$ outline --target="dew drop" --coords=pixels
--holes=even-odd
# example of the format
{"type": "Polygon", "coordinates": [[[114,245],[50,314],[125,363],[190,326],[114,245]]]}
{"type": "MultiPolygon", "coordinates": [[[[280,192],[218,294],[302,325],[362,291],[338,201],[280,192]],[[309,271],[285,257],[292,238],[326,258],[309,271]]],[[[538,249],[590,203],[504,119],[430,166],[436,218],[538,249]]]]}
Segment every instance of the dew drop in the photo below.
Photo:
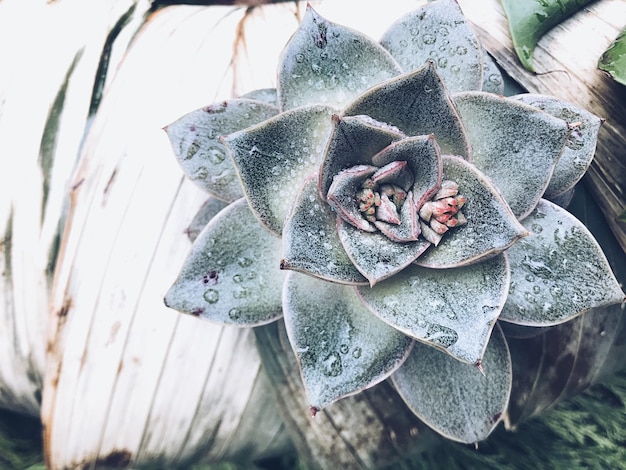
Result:
{"type": "Polygon", "coordinates": [[[362,349],[359,347],[358,347],[353,350],[352,355],[354,359],[358,359],[361,357],[362,353],[362,349]]]}
{"type": "Polygon", "coordinates": [[[241,312],[240,310],[236,308],[233,308],[229,310],[228,315],[230,319],[235,320],[239,319],[241,316],[241,312]]]}
{"type": "Polygon", "coordinates": [[[422,36],[422,40],[424,44],[431,45],[435,43],[436,42],[436,38],[435,35],[431,34],[425,34],[422,36]]]}
{"type": "Polygon", "coordinates": [[[296,60],[298,63],[302,63],[304,60],[304,55],[302,54],[297,54],[296,56],[296,60]]]}
{"type": "Polygon", "coordinates": [[[254,271],[250,271],[246,274],[246,278],[249,280],[255,279],[257,277],[257,273],[254,271]]]}
{"type": "Polygon", "coordinates": [[[438,67],[444,69],[442,68],[446,68],[448,63],[448,59],[444,57],[440,57],[437,62],[438,67]]]}
{"type": "Polygon", "coordinates": [[[424,88],[424,92],[427,93],[431,93],[432,91],[432,87],[428,86],[430,85],[425,85],[424,88]]]}
{"type": "Polygon", "coordinates": [[[527,302],[532,303],[536,303],[536,301],[535,297],[528,292],[527,291],[524,295],[525,298],[527,302]]]}
{"type": "Polygon", "coordinates": [[[410,30],[410,34],[413,36],[417,36],[419,33],[419,29],[417,28],[411,28],[410,30]]]}
{"type": "Polygon", "coordinates": [[[214,304],[219,301],[219,292],[213,289],[209,289],[204,292],[203,296],[206,302],[210,304],[214,304]]]}
{"type": "Polygon", "coordinates": [[[193,180],[205,180],[209,177],[209,172],[207,168],[203,166],[202,166],[193,172],[192,177],[193,180]]]}
{"type": "Polygon", "coordinates": [[[311,63],[311,69],[314,73],[319,74],[321,71],[321,66],[320,66],[317,64],[313,63],[312,65],[311,63]]]}
{"type": "Polygon", "coordinates": [[[335,377],[341,374],[343,369],[341,359],[338,353],[332,352],[326,356],[323,360],[322,365],[322,372],[327,376],[331,377],[335,377]]]}
{"type": "Polygon", "coordinates": [[[340,345],[340,352],[343,354],[347,354],[349,351],[349,346],[347,344],[344,344],[340,345]]]}
{"type": "Polygon", "coordinates": [[[200,147],[199,143],[197,141],[193,141],[190,145],[188,149],[186,154],[185,159],[191,159],[198,151],[200,147]]]}
{"type": "Polygon", "coordinates": [[[326,51],[322,51],[320,54],[320,58],[324,60],[328,58],[328,53],[326,51]]]}
{"type": "Polygon", "coordinates": [[[497,74],[492,74],[488,77],[488,81],[492,83],[492,84],[499,85],[502,83],[502,78],[497,74]]]}
{"type": "Polygon", "coordinates": [[[233,280],[235,283],[239,283],[243,282],[243,276],[239,274],[235,274],[233,277],[233,280]]]}
{"type": "Polygon", "coordinates": [[[467,53],[467,48],[466,48],[463,46],[458,46],[455,51],[457,55],[466,55],[467,53]]]}
{"type": "Polygon", "coordinates": [[[253,262],[251,259],[244,257],[240,257],[239,259],[238,257],[237,263],[242,267],[247,267],[251,266],[253,262]]]}
{"type": "Polygon", "coordinates": [[[408,44],[406,40],[405,41],[404,39],[399,41],[399,45],[402,47],[407,47],[408,44]]]}
{"type": "Polygon", "coordinates": [[[534,294],[540,294],[541,290],[541,288],[539,286],[535,285],[532,289],[534,294]]]}
{"type": "Polygon", "coordinates": [[[535,278],[532,274],[527,274],[525,277],[526,281],[529,282],[534,282],[535,278]]]}
{"type": "Polygon", "coordinates": [[[540,233],[543,231],[543,227],[539,224],[537,223],[533,223],[531,227],[531,230],[535,233],[540,233]]]}
{"type": "Polygon", "coordinates": [[[250,291],[247,289],[242,287],[235,290],[234,290],[232,294],[235,299],[241,299],[246,298],[250,295],[250,291]]]}
{"type": "Polygon", "coordinates": [[[459,73],[460,71],[460,67],[457,65],[452,65],[450,68],[451,71],[455,73],[459,73]]]}

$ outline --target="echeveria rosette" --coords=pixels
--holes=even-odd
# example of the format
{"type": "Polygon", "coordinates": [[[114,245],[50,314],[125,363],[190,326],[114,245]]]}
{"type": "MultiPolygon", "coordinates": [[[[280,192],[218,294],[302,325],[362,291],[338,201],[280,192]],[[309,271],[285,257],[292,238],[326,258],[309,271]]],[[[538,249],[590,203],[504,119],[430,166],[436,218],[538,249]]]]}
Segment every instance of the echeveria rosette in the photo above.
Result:
{"type": "Polygon", "coordinates": [[[283,316],[293,351],[297,355],[312,414],[335,400],[376,384],[392,374],[399,393],[414,412],[440,433],[463,443],[484,440],[505,413],[512,384],[510,355],[498,320],[540,328],[562,323],[594,307],[621,302],[624,296],[598,246],[586,229],[563,209],[541,198],[563,195],[577,182],[592,158],[600,119],[555,99],[524,94],[511,99],[500,96],[502,79],[453,0],[437,0],[405,16],[387,30],[379,43],[351,29],[330,22],[308,7],[301,26],[282,53],[276,90],[264,90],[193,112],[166,128],[183,169],[206,190],[229,203],[201,231],[179,277],[165,297],[169,307],[226,325],[257,326],[283,316]],[[563,161],[573,162],[578,171],[571,171],[563,161]],[[230,184],[235,173],[241,187],[230,184]]]}

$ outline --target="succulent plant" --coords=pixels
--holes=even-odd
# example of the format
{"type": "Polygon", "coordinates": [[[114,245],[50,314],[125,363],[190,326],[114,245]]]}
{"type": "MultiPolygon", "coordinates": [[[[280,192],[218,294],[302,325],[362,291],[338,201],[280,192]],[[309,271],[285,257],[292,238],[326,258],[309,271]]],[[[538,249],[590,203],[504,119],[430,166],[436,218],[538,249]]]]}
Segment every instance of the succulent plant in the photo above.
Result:
{"type": "Polygon", "coordinates": [[[624,295],[599,246],[583,224],[554,202],[564,200],[591,163],[601,118],[552,97],[525,94],[504,98],[502,75],[478,41],[454,0],[435,0],[397,20],[378,41],[325,19],[308,6],[301,24],[281,55],[276,89],[261,90],[193,111],[165,128],[184,173],[222,203],[211,203],[206,227],[199,234],[179,276],[164,298],[168,307],[224,325],[257,326],[284,318],[289,340],[300,365],[312,415],[334,401],[391,377],[397,390],[412,411],[436,431],[459,442],[476,442],[485,439],[505,414],[512,384],[511,360],[500,322],[540,328],[561,324],[593,308],[624,302],[624,295]]]}

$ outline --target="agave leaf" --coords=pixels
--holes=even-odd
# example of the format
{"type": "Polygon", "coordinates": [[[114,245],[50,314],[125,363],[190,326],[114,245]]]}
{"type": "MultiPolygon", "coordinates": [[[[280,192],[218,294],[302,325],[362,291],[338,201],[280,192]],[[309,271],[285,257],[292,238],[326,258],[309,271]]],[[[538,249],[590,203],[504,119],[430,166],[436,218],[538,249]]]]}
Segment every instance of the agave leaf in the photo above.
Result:
{"type": "Polygon", "coordinates": [[[294,204],[290,213],[286,219],[283,230],[283,259],[281,263],[281,268],[304,272],[334,282],[349,284],[367,283],[367,279],[357,270],[347,255],[337,233],[336,226],[337,214],[324,202],[320,198],[317,183],[317,176],[308,179],[294,204]]]}
{"type": "Polygon", "coordinates": [[[483,47],[482,53],[483,69],[483,81],[481,89],[483,91],[500,95],[504,95],[504,80],[500,71],[495,62],[483,47]]]}
{"type": "Polygon", "coordinates": [[[319,184],[321,194],[325,198],[335,176],[344,169],[359,165],[372,165],[371,158],[376,154],[393,142],[406,136],[397,129],[383,123],[375,121],[367,116],[349,116],[343,117],[333,116],[333,129],[326,148],[324,159],[320,167],[319,184]]]}
{"type": "Polygon", "coordinates": [[[228,204],[216,198],[211,197],[202,205],[192,220],[187,229],[186,232],[191,242],[195,241],[195,240],[199,234],[213,217],[223,209],[228,204]]]}
{"type": "Polygon", "coordinates": [[[455,102],[468,132],[473,151],[474,164],[493,180],[514,213],[520,219],[526,216],[534,208],[547,186],[557,161],[562,152],[570,131],[568,124],[564,121],[532,107],[510,99],[483,92],[466,92],[455,95],[455,102]]]}
{"type": "Polygon", "coordinates": [[[623,355],[618,355],[625,321],[624,312],[617,303],[611,306],[596,308],[572,320],[548,329],[541,335],[524,339],[508,339],[512,356],[514,376],[511,401],[507,415],[507,426],[512,427],[554,406],[563,399],[581,392],[598,379],[605,365],[618,360],[623,367],[623,355]]]}
{"type": "Polygon", "coordinates": [[[592,161],[595,152],[598,132],[603,121],[597,116],[579,107],[554,97],[527,93],[511,97],[511,98],[530,105],[546,112],[569,123],[573,128],[568,138],[561,156],[558,161],[543,198],[553,199],[573,188],[576,183],[583,177],[592,161]]]}
{"type": "Polygon", "coordinates": [[[337,230],[341,241],[350,259],[357,269],[368,279],[370,286],[397,273],[413,262],[429,247],[430,243],[420,237],[417,241],[411,241],[403,243],[398,243],[390,240],[386,235],[361,231],[338,217],[337,222],[337,230]]]}
{"type": "Polygon", "coordinates": [[[508,20],[512,38],[516,53],[523,66],[530,71],[534,71],[532,60],[533,52],[539,40],[546,32],[589,3],[592,0],[541,0],[535,1],[501,0],[508,20]]]}
{"type": "Polygon", "coordinates": [[[238,171],[245,194],[249,201],[251,207],[263,225],[279,237],[282,232],[283,223],[288,211],[301,189],[302,183],[307,176],[316,172],[331,126],[332,109],[325,106],[307,106],[288,111],[253,127],[228,135],[222,139],[232,158],[238,171]]]}
{"type": "Polygon", "coordinates": [[[448,89],[453,92],[481,89],[483,76],[481,47],[476,36],[466,20],[456,0],[436,0],[407,14],[396,21],[383,35],[380,42],[399,63],[406,72],[421,68],[429,59],[434,62],[448,89]]]}
{"type": "Polygon", "coordinates": [[[357,291],[367,306],[382,320],[411,337],[442,350],[459,360],[471,364],[479,364],[498,316],[504,304],[509,286],[509,267],[504,255],[499,255],[484,262],[468,267],[434,270],[411,265],[390,279],[382,282],[373,288],[359,287],[357,291]]]}
{"type": "Polygon", "coordinates": [[[278,107],[278,99],[277,92],[276,88],[263,88],[261,89],[257,89],[240,96],[241,99],[250,99],[264,102],[273,106],[278,107]]]}
{"type": "Polygon", "coordinates": [[[278,69],[278,93],[281,109],[286,110],[305,105],[318,103],[341,107],[373,85],[401,73],[400,67],[388,52],[372,39],[352,29],[327,21],[308,4],[302,23],[284,50],[278,69]]]}
{"type": "Polygon", "coordinates": [[[187,114],[165,128],[178,161],[186,175],[200,187],[217,198],[230,202],[242,197],[241,187],[232,163],[224,147],[218,140],[220,136],[251,126],[278,114],[278,108],[259,101],[243,99],[234,99],[202,108],[187,114]]]}
{"type": "Polygon", "coordinates": [[[455,107],[432,61],[419,69],[387,81],[370,89],[347,106],[344,115],[366,115],[396,127],[409,136],[434,134],[443,153],[463,156],[470,159],[470,148],[465,131],[455,107]]]}
{"type": "Polygon", "coordinates": [[[412,352],[404,363],[391,377],[400,395],[412,411],[426,424],[441,434],[453,440],[465,443],[475,443],[486,438],[499,422],[508,404],[512,381],[511,361],[506,341],[499,327],[496,326],[485,352],[482,364],[484,375],[476,368],[456,360],[436,349],[417,342],[412,352]]]}
{"type": "Polygon", "coordinates": [[[412,340],[372,315],[359,299],[353,287],[330,283],[298,273],[289,272],[284,287],[285,323],[289,339],[300,366],[312,413],[341,398],[358,392],[383,380],[404,361],[413,344],[412,340]]]}
{"type": "Polygon", "coordinates": [[[626,28],[623,29],[615,40],[607,50],[601,56],[598,63],[598,68],[610,74],[613,79],[622,85],[626,85],[626,28]]]}
{"type": "Polygon", "coordinates": [[[502,320],[529,326],[549,326],[564,322],[592,308],[622,302],[625,297],[600,247],[586,227],[568,212],[549,201],[541,200],[537,207],[522,223],[532,234],[512,247],[507,251],[511,264],[511,290],[501,316],[502,320]]]}
{"type": "Polygon", "coordinates": [[[472,165],[458,157],[443,156],[443,179],[458,182],[459,192],[468,199],[462,209],[468,224],[456,227],[445,234],[438,246],[432,247],[415,262],[419,265],[434,268],[447,268],[470,264],[478,260],[506,250],[520,238],[528,234],[527,230],[519,223],[492,183],[472,165]]]}
{"type": "Polygon", "coordinates": [[[178,278],[165,296],[166,305],[181,312],[204,318],[221,324],[253,326],[271,322],[282,315],[280,294],[284,273],[279,270],[280,240],[262,228],[249,208],[245,199],[241,198],[220,212],[198,236],[178,278]]]}

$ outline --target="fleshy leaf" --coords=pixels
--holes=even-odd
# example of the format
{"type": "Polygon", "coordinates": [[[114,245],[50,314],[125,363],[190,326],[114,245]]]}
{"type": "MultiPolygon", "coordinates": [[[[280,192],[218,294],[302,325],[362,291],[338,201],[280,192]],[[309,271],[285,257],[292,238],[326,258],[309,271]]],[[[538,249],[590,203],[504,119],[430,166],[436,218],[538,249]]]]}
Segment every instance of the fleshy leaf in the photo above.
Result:
{"type": "Polygon", "coordinates": [[[341,117],[334,115],[333,120],[333,128],[320,169],[319,184],[321,194],[325,198],[335,176],[342,170],[358,165],[370,165],[373,156],[393,142],[406,136],[397,129],[383,123],[378,122],[366,116],[355,116],[341,117]]]}
{"type": "Polygon", "coordinates": [[[283,232],[283,259],[281,263],[281,268],[304,272],[334,282],[349,284],[360,284],[368,282],[355,267],[348,257],[338,236],[336,228],[336,222],[337,214],[324,202],[320,199],[316,176],[307,180],[302,191],[295,202],[289,215],[285,221],[283,232]]]}
{"type": "Polygon", "coordinates": [[[607,50],[601,56],[598,63],[598,68],[608,73],[616,81],[626,86],[626,28],[623,29],[615,40],[607,50]]]}
{"type": "Polygon", "coordinates": [[[270,322],[282,316],[281,301],[281,292],[284,273],[279,269],[280,257],[280,240],[262,228],[249,208],[245,199],[241,198],[224,209],[209,223],[196,240],[178,278],[165,296],[166,305],[181,312],[207,319],[222,324],[244,326],[254,326],[270,322]]]}
{"type": "Polygon", "coordinates": [[[256,126],[226,136],[222,139],[234,162],[240,177],[245,194],[253,210],[263,225],[280,237],[285,218],[291,205],[300,191],[305,178],[312,173],[316,173],[331,125],[332,109],[325,106],[309,106],[292,110],[281,114],[256,126]]]}
{"type": "Polygon", "coordinates": [[[453,92],[481,89],[483,72],[481,47],[476,36],[466,20],[456,0],[439,0],[431,2],[407,14],[396,21],[383,35],[380,42],[399,63],[406,73],[422,67],[428,60],[433,60],[448,89],[453,92]]]}
{"type": "Polygon", "coordinates": [[[345,115],[366,115],[396,127],[409,136],[434,134],[443,153],[463,156],[469,159],[470,149],[465,130],[454,105],[432,61],[421,68],[383,83],[372,88],[359,97],[346,108],[345,115]]]}
{"type": "Polygon", "coordinates": [[[458,184],[459,192],[468,199],[462,209],[467,221],[466,225],[458,226],[446,233],[438,246],[432,247],[415,262],[419,265],[434,268],[446,268],[470,264],[478,260],[506,250],[520,238],[528,234],[527,230],[519,223],[492,183],[472,165],[458,157],[443,156],[443,171],[444,179],[454,181],[458,184]]]}
{"type": "Polygon", "coordinates": [[[511,289],[501,316],[502,320],[529,326],[549,326],[564,322],[592,308],[623,302],[625,296],[613,274],[601,249],[587,228],[567,211],[548,201],[542,199],[537,207],[522,223],[532,234],[512,247],[507,251],[511,265],[511,289]]]}
{"type": "Polygon", "coordinates": [[[278,93],[280,105],[283,110],[311,104],[326,104],[332,106],[341,107],[373,85],[401,73],[400,67],[388,52],[372,39],[355,30],[330,22],[323,18],[308,4],[302,23],[283,51],[278,70],[278,93]]]}
{"type": "Polygon", "coordinates": [[[337,222],[337,230],[341,241],[350,259],[358,270],[368,279],[371,287],[378,282],[391,276],[402,270],[420,256],[431,244],[421,237],[416,241],[411,241],[403,243],[394,242],[381,233],[372,233],[359,230],[338,217],[337,222]]]}
{"type": "Polygon", "coordinates": [[[500,71],[495,62],[483,47],[482,53],[483,69],[483,76],[482,91],[502,95],[504,94],[504,80],[500,71]]]}
{"type": "Polygon", "coordinates": [[[228,204],[216,198],[211,197],[203,204],[194,217],[186,230],[186,233],[191,242],[195,241],[199,234],[213,217],[219,213],[228,204]]]}
{"type": "Polygon", "coordinates": [[[245,99],[252,99],[264,102],[271,105],[278,107],[278,103],[277,90],[274,88],[265,88],[261,89],[257,89],[240,96],[240,98],[245,99]]]}
{"type": "Polygon", "coordinates": [[[373,166],[363,165],[358,165],[342,171],[335,176],[332,184],[328,191],[327,198],[328,205],[340,215],[345,220],[361,230],[372,232],[376,231],[374,227],[364,218],[359,210],[358,202],[355,196],[359,189],[366,180],[376,172],[377,168],[373,166]]]}
{"type": "Polygon", "coordinates": [[[383,380],[403,362],[413,345],[412,340],[384,323],[369,312],[359,299],[353,287],[331,283],[298,273],[291,272],[287,276],[283,293],[285,313],[285,322],[290,342],[299,362],[312,413],[345,396],[354,394],[383,380]]]}
{"type": "Polygon", "coordinates": [[[571,189],[583,177],[592,161],[595,152],[598,132],[602,123],[602,119],[579,107],[550,96],[531,94],[522,94],[511,97],[511,98],[530,105],[548,113],[569,123],[572,129],[562,154],[558,161],[543,198],[553,199],[571,189]]]}
{"type": "Polygon", "coordinates": [[[532,60],[534,50],[539,40],[546,32],[589,3],[592,0],[538,0],[534,1],[502,0],[502,4],[507,17],[515,50],[523,66],[530,71],[534,71],[532,60]]]}
{"type": "Polygon", "coordinates": [[[466,92],[457,94],[454,98],[460,114],[467,129],[473,151],[473,163],[492,180],[518,218],[523,218],[533,209],[545,191],[557,161],[563,151],[570,129],[566,122],[528,105],[506,98],[483,92],[466,92]]]}
{"type": "Polygon", "coordinates": [[[459,360],[471,364],[479,364],[496,321],[505,301],[509,286],[509,267],[504,255],[500,255],[469,267],[434,270],[411,265],[393,277],[371,288],[364,286],[357,289],[365,304],[382,320],[411,337],[442,350],[459,360]]]}
{"type": "Polygon", "coordinates": [[[402,366],[392,375],[392,379],[400,395],[411,410],[426,424],[442,435],[456,441],[467,443],[475,443],[486,439],[501,419],[509,401],[512,380],[511,361],[506,341],[498,326],[496,326],[484,355],[482,365],[484,375],[475,367],[458,361],[436,349],[417,342],[412,352],[402,366]]]}
{"type": "Polygon", "coordinates": [[[223,144],[217,140],[220,136],[249,127],[278,114],[278,108],[269,104],[249,99],[233,99],[199,109],[187,114],[165,128],[178,161],[186,175],[200,187],[214,196],[228,202],[234,201],[242,196],[241,187],[231,160],[228,156],[223,144]]]}

